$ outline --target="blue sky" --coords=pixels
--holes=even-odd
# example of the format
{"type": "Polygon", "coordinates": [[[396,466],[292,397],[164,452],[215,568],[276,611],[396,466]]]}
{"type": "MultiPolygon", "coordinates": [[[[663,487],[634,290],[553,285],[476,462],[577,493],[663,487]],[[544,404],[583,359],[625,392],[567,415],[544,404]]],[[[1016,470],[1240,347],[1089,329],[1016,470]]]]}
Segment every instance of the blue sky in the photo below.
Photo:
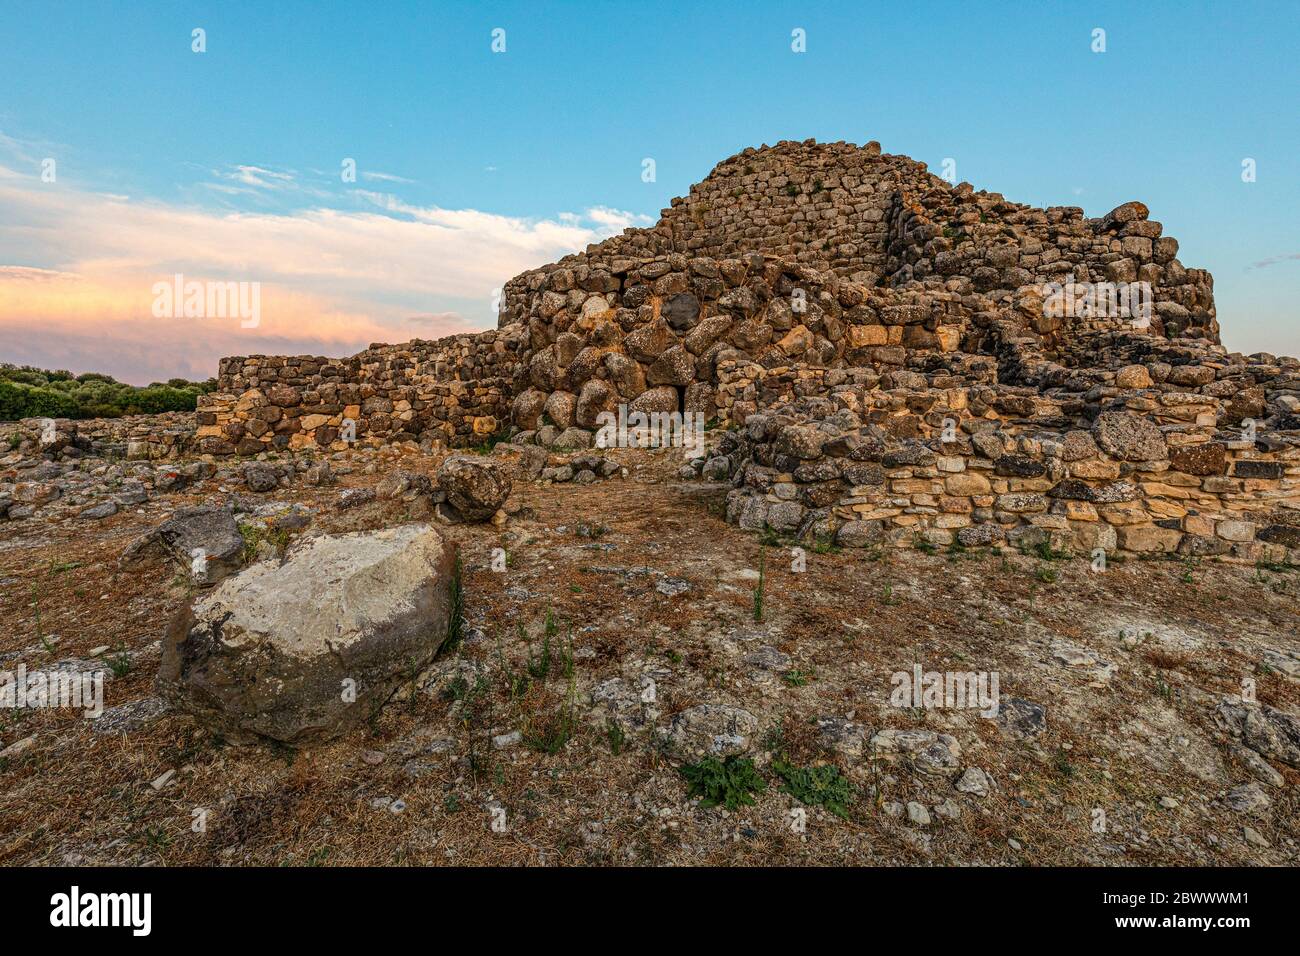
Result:
{"type": "Polygon", "coordinates": [[[871,141],[937,166],[951,156],[961,179],[1035,205],[1075,204],[1095,216],[1128,199],[1142,199],[1180,242],[1183,264],[1213,271],[1225,343],[1232,349],[1300,353],[1296,293],[1300,291],[1300,69],[1300,3],[885,3],[276,3],[4,3],[0,29],[0,262],[23,287],[0,299],[6,330],[0,360],[96,367],[136,379],[203,372],[223,352],[298,350],[346,353],[369,335],[392,341],[491,325],[491,288],[512,275],[630,224],[644,223],[727,156],[749,145],[788,139],[871,141]],[[179,338],[137,319],[139,283],[178,270],[211,277],[260,279],[280,290],[276,316],[258,329],[189,326],[179,338]],[[350,156],[358,164],[358,183],[342,183],[339,163],[350,156]],[[57,183],[41,183],[39,161],[57,159],[57,183]],[[792,29],[807,31],[807,53],[791,52],[792,29]],[[491,53],[491,30],[506,30],[506,53],[491,53]],[[640,179],[645,156],[656,159],[657,182],[640,179]],[[1091,52],[1092,30],[1106,30],[1106,53],[1091,52]],[[206,30],[207,52],[190,51],[195,27],[206,30]],[[1241,182],[1241,162],[1256,161],[1257,182],[1241,182]],[[76,323],[60,327],[56,310],[67,302],[76,323]]]}

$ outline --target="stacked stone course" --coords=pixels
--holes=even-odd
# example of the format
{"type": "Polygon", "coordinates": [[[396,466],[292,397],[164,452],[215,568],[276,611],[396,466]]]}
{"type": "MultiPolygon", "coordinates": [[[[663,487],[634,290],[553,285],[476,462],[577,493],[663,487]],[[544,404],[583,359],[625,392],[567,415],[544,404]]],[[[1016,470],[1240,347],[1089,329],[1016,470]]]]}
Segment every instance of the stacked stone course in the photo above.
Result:
{"type": "Polygon", "coordinates": [[[521,336],[517,330],[451,336],[433,341],[418,340],[398,345],[376,345],[350,358],[253,356],[225,358],[220,363],[217,390],[201,399],[197,415],[196,445],[202,453],[250,455],[273,450],[344,450],[349,421],[354,440],[367,445],[405,441],[465,444],[498,431],[508,414],[515,381],[521,372],[521,336]]]}
{"type": "Polygon", "coordinates": [[[734,488],[728,497],[728,519],[754,531],[769,528],[796,538],[834,540],[845,546],[925,543],[935,546],[1011,546],[1079,551],[1173,552],[1190,557],[1220,556],[1245,561],[1296,561],[1300,544],[1300,436],[1275,431],[1251,441],[1234,428],[1220,429],[1232,403],[1202,391],[1181,391],[1166,382],[1136,389],[1098,389],[1090,396],[952,382],[952,376],[931,374],[905,385],[891,372],[881,381],[870,370],[779,370],[759,385],[769,404],[719,444],[726,466],[707,470],[732,476],[734,488]]]}

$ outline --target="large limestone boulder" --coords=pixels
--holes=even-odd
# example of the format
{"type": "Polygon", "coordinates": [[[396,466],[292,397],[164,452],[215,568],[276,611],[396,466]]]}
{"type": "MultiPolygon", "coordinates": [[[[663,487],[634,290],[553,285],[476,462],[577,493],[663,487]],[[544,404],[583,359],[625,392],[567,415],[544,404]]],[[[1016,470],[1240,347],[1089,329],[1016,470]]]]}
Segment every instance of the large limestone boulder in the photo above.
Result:
{"type": "Polygon", "coordinates": [[[574,394],[564,391],[555,391],[546,400],[543,410],[545,415],[549,417],[551,423],[561,430],[571,427],[574,423],[575,414],[577,403],[577,398],[574,394]]]}
{"type": "Polygon", "coordinates": [[[585,428],[595,428],[598,424],[598,418],[602,413],[615,411],[618,403],[618,396],[608,383],[599,379],[591,379],[584,384],[577,402],[575,421],[578,426],[585,428]]]}
{"type": "Polygon", "coordinates": [[[678,394],[675,388],[667,386],[661,386],[648,389],[636,397],[629,405],[629,413],[638,412],[649,415],[658,412],[674,412],[679,410],[679,401],[678,394]]]}
{"type": "Polygon", "coordinates": [[[262,561],[229,578],[173,619],[164,644],[158,687],[163,696],[233,742],[253,742],[263,738],[299,746],[324,741],[368,719],[404,683],[429,664],[448,634],[455,549],[427,524],[414,524],[372,532],[358,532],[305,539],[283,561],[262,561]]]}
{"type": "Polygon", "coordinates": [[[508,474],[497,462],[477,456],[449,456],[441,465],[437,476],[438,486],[446,494],[446,503],[458,518],[469,521],[488,521],[504,503],[509,495],[512,485],[508,474]]]}

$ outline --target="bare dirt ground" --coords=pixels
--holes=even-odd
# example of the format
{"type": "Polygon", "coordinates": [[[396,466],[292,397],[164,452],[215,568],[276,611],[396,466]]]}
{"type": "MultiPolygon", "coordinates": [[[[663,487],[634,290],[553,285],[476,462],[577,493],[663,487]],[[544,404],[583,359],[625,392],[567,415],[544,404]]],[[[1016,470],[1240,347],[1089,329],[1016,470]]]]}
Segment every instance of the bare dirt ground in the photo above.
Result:
{"type": "MultiPolygon", "coordinates": [[[[1296,864],[1300,770],[1275,760],[1262,770],[1214,719],[1217,706],[1252,680],[1259,703],[1300,714],[1300,575],[1283,569],[1129,560],[1094,573],[1086,559],[990,552],[806,552],[806,571],[793,571],[789,543],[761,540],[723,523],[724,487],[677,481],[677,459],[629,458],[630,475],[584,486],[515,484],[523,509],[504,526],[447,526],[463,555],[468,634],[366,729],[314,750],[230,746],[160,704],[152,691],[166,620],[195,593],[187,578],[161,557],[119,567],[122,548],[177,506],[225,496],[183,494],[96,522],[21,522],[0,527],[0,668],[107,667],[106,714],[95,722],[66,711],[0,710],[0,750],[32,736],[27,748],[0,760],[0,864],[547,864],[1175,864],[1296,864]],[[700,806],[679,768],[699,758],[693,747],[720,728],[699,726],[692,715],[732,714],[727,727],[766,785],[736,809],[700,806]],[[960,709],[891,707],[891,674],[922,670],[998,673],[1001,717],[960,709]],[[853,786],[840,814],[786,791],[773,763],[803,768],[833,767],[853,786]],[[882,744],[884,729],[932,731],[926,752],[897,754],[882,744]],[[969,767],[985,773],[987,794],[957,788],[969,767]],[[508,554],[504,572],[491,569],[494,547],[508,554]]],[[[328,487],[297,487],[260,497],[313,508],[312,532],[384,527],[423,517],[409,504],[384,500],[340,511],[340,488],[375,485],[385,469],[328,487]]],[[[412,456],[402,467],[433,474],[437,459],[412,456]]]]}

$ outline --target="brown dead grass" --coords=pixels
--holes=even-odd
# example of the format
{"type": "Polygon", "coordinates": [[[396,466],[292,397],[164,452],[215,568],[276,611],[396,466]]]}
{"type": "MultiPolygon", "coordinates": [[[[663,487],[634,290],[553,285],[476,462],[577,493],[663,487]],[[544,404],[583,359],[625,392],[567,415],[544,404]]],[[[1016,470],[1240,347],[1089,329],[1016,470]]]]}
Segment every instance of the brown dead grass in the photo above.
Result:
{"type": "MultiPolygon", "coordinates": [[[[1052,562],[1054,584],[1035,577],[1042,561],[1017,554],[809,553],[807,573],[790,574],[778,548],[767,548],[766,638],[812,679],[793,687],[773,673],[756,683],[740,656],[765,640],[736,644],[728,634],[753,627],[751,583],[733,574],[757,566],[761,544],[719,518],[723,490],[678,485],[666,460],[639,461],[632,478],[593,485],[519,488],[528,511],[500,531],[489,526],[450,528],[463,554],[469,623],[484,635],[441,659],[417,691],[390,704],[369,727],[313,751],[231,747],[171,712],[126,735],[94,734],[86,720],[55,712],[0,713],[0,742],[36,734],[36,745],[0,768],[0,863],[526,865],[635,864],[1083,864],[1295,862],[1297,771],[1264,819],[1245,821],[1213,803],[1225,786],[1248,779],[1212,726],[1213,704],[1253,674],[1261,701],[1300,711],[1296,680],[1258,669],[1260,640],[1295,649],[1298,577],[1220,565],[1200,567],[1190,585],[1174,563],[1127,561],[1094,575],[1084,561],[1052,562]],[[753,752],[762,768],[778,722],[782,753],[799,764],[835,763],[850,773],[862,794],[847,821],[810,807],[807,834],[791,833],[788,812],[796,803],[773,778],[755,806],[731,814],[688,805],[676,755],[645,728],[628,727],[619,754],[587,702],[595,683],[660,666],[658,726],[698,703],[727,702],[750,709],[764,724],[753,752]],[[959,737],[965,765],[982,766],[997,783],[990,797],[976,801],[902,766],[851,760],[824,747],[814,721],[825,714],[848,715],[868,728],[926,726],[959,737]],[[1036,741],[1013,741],[989,719],[887,708],[889,675],[916,660],[928,669],[999,670],[1003,693],[1046,704],[1049,729],[1036,741]],[[574,638],[577,725],[560,752],[492,748],[491,737],[513,730],[554,740],[567,706],[568,682],[557,670],[513,700],[500,661],[520,670],[539,634],[547,608],[574,638]],[[1051,660],[1048,641],[1056,638],[1088,647],[1120,668],[1101,686],[1051,660]],[[952,796],[963,813],[918,833],[880,810],[888,801],[937,801],[952,796]],[[1135,653],[1121,649],[1110,619],[1148,621],[1195,636],[1195,648],[1147,642],[1135,653]],[[1223,783],[1206,783],[1169,755],[1168,734],[1204,736],[1223,783]],[[487,689],[471,714],[448,692],[455,675],[482,674],[487,689]],[[1265,834],[1275,849],[1266,853],[1241,842],[1243,821],[1265,834]],[[691,590],[671,598],[654,589],[661,574],[687,580],[691,590]],[[446,753],[410,755],[410,741],[450,740],[446,753]],[[491,547],[511,554],[506,576],[488,569],[491,547]],[[1093,834],[1088,814],[1106,807],[1110,830],[1093,834]],[[493,807],[506,810],[506,832],[492,831],[493,807]],[[597,537],[574,534],[579,522],[608,528],[597,537]],[[159,792],[148,784],[169,769],[177,775],[159,792]],[[385,797],[405,803],[400,814],[373,803],[385,797]],[[1158,807],[1163,794],[1180,799],[1178,812],[1158,807]],[[195,811],[206,811],[206,831],[192,830],[195,811]],[[1150,723],[1155,744],[1133,731],[1150,723]]],[[[124,569],[116,559],[128,541],[160,518],[124,512],[102,523],[0,528],[0,653],[19,650],[30,668],[117,644],[131,655],[130,671],[106,685],[109,707],[149,697],[164,623],[194,595],[184,579],[158,557],[124,569]]],[[[339,489],[301,489],[273,495],[316,507],[315,531],[375,528],[425,517],[418,507],[384,501],[344,512],[333,507],[339,489]]],[[[378,477],[357,475],[347,485],[372,484],[378,477]]]]}

